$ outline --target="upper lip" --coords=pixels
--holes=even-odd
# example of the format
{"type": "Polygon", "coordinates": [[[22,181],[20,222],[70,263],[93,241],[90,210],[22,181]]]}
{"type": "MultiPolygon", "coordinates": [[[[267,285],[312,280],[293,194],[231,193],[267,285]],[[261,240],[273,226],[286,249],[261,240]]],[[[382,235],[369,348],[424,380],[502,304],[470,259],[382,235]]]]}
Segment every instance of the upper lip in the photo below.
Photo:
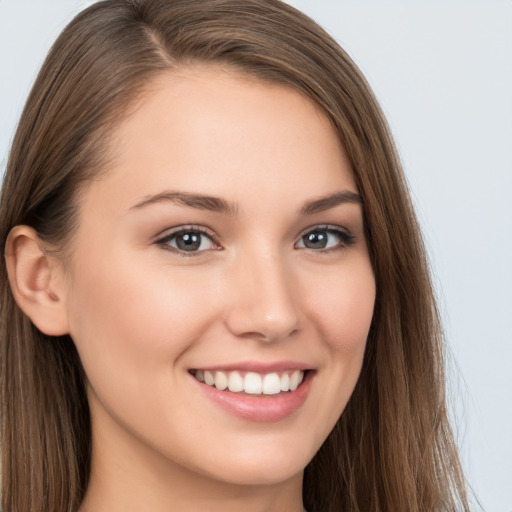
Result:
{"type": "Polygon", "coordinates": [[[289,361],[263,362],[258,361],[250,360],[233,363],[195,367],[192,370],[213,371],[234,371],[239,370],[243,371],[261,373],[261,374],[286,371],[291,370],[300,370],[304,371],[309,370],[313,370],[314,366],[303,362],[289,361]]]}

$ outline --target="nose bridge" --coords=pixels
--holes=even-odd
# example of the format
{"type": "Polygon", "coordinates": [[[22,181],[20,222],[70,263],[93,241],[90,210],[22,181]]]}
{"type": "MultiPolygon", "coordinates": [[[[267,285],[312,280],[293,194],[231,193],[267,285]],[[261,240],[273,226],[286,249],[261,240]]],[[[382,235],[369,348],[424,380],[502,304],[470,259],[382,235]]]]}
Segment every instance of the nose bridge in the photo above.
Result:
{"type": "Polygon", "coordinates": [[[290,271],[278,250],[260,249],[245,255],[238,260],[232,276],[234,291],[231,307],[227,318],[228,326],[233,333],[239,336],[253,336],[269,341],[276,341],[286,337],[298,329],[298,315],[296,298],[293,293],[293,281],[290,271]]]}

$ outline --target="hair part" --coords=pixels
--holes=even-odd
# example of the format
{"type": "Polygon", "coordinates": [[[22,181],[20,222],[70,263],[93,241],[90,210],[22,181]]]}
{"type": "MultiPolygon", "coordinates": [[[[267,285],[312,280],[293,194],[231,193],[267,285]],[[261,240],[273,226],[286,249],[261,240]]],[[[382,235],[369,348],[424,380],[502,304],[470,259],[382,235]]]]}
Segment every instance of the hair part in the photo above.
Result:
{"type": "MultiPolygon", "coordinates": [[[[65,261],[77,226],[80,194],[91,180],[101,179],[112,160],[111,143],[114,130],[133,109],[151,81],[163,73],[196,63],[227,65],[253,78],[290,87],[314,101],[331,121],[347,151],[363,204],[367,240],[377,287],[375,310],[360,379],[340,420],[305,472],[303,498],[308,511],[380,512],[406,510],[410,512],[469,510],[463,477],[448,420],[445,400],[442,336],[424,248],[392,137],[373,93],[357,67],[333,39],[305,15],[277,0],[104,0],[83,11],[66,28],[51,49],[28,98],[11,149],[0,204],[0,243],[3,251],[9,230],[22,223],[34,227],[45,244],[65,261]]],[[[35,328],[14,302],[3,258],[0,267],[1,306],[0,325],[2,508],[14,512],[77,511],[87,489],[91,455],[91,426],[82,367],[71,337],[48,337],[35,328]]]]}

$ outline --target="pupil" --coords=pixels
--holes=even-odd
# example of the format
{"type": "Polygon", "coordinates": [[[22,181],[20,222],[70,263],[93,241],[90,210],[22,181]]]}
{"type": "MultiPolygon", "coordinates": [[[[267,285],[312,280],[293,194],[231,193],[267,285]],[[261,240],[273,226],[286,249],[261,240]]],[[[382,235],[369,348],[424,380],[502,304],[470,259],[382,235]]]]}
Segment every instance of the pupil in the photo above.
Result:
{"type": "Polygon", "coordinates": [[[185,233],[177,237],[177,245],[179,249],[186,251],[193,251],[197,250],[200,246],[201,242],[201,235],[197,233],[185,233]]]}
{"type": "Polygon", "coordinates": [[[304,238],[304,243],[306,247],[311,248],[318,249],[325,248],[327,243],[327,234],[320,232],[316,232],[308,234],[304,238]]]}

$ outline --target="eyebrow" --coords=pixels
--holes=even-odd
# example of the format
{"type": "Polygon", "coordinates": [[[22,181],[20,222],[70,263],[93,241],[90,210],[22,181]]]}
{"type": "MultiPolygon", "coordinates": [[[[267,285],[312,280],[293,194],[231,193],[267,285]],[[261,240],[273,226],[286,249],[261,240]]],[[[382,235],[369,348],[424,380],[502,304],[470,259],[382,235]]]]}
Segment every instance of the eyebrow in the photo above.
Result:
{"type": "MultiPolygon", "coordinates": [[[[143,208],[150,205],[165,202],[169,202],[198,209],[227,214],[234,217],[238,211],[238,207],[236,204],[217,197],[199,194],[173,191],[166,191],[155,195],[148,196],[138,203],[130,208],[130,210],[143,208]]],[[[321,198],[310,201],[304,204],[300,210],[300,215],[310,215],[328,210],[339,205],[348,203],[357,204],[362,204],[362,199],[359,193],[347,190],[344,190],[321,198]]]]}
{"type": "Polygon", "coordinates": [[[231,215],[236,215],[238,209],[235,204],[216,197],[199,194],[194,194],[182,192],[168,191],[154,195],[149,196],[129,209],[139,209],[154,204],[165,202],[172,202],[176,204],[193,208],[231,215]]]}
{"type": "Polygon", "coordinates": [[[312,201],[308,202],[301,208],[300,213],[303,215],[310,215],[328,210],[339,205],[346,204],[362,204],[363,202],[360,194],[348,190],[344,190],[312,201]]]}

